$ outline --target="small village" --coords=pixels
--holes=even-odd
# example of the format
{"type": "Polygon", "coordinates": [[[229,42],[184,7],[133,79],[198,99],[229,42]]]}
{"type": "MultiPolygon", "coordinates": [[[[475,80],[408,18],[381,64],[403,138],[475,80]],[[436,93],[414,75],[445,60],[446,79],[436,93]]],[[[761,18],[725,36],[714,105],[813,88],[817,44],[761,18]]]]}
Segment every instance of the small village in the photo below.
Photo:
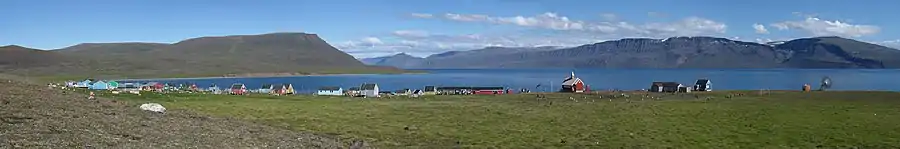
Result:
{"type": "MultiPolygon", "coordinates": [[[[148,82],[144,83],[107,81],[87,79],[82,81],[67,81],[65,85],[51,84],[50,87],[71,88],[78,88],[87,89],[93,91],[109,91],[115,94],[125,93],[136,94],[143,92],[170,93],[192,93],[215,94],[243,95],[256,94],[265,94],[278,96],[289,95],[296,95],[301,94],[294,89],[294,85],[289,83],[279,84],[263,84],[258,88],[253,88],[241,83],[235,83],[223,88],[214,84],[207,87],[199,87],[195,84],[174,84],[155,82],[148,82]]],[[[322,96],[341,96],[371,98],[397,96],[405,96],[416,97],[424,95],[500,95],[505,94],[528,93],[532,91],[523,88],[516,91],[505,87],[472,87],[450,86],[425,86],[420,89],[404,89],[393,91],[389,91],[380,89],[378,84],[374,83],[364,83],[359,86],[355,86],[346,88],[335,86],[324,86],[320,87],[312,94],[322,96]]],[[[649,88],[641,91],[649,92],[668,93],[689,93],[695,91],[712,91],[711,82],[707,79],[698,79],[693,86],[686,86],[677,82],[652,82],[649,88]]],[[[572,72],[570,76],[566,77],[562,82],[559,92],[568,93],[591,93],[590,87],[586,84],[572,72]]]]}

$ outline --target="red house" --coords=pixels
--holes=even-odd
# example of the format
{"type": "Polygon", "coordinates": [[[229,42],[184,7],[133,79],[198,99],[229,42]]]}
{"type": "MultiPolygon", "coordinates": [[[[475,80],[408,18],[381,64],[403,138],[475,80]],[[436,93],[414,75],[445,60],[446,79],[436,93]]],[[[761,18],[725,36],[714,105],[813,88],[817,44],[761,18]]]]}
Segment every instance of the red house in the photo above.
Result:
{"type": "Polygon", "coordinates": [[[472,88],[473,94],[489,95],[498,94],[504,94],[505,91],[503,87],[474,87],[472,88]]]}
{"type": "Polygon", "coordinates": [[[164,87],[164,85],[163,83],[155,82],[150,82],[141,87],[143,89],[141,90],[150,91],[163,91],[164,87]]]}
{"type": "Polygon", "coordinates": [[[586,88],[586,87],[583,81],[579,78],[575,77],[575,76],[574,72],[572,72],[570,77],[567,78],[563,81],[562,86],[561,92],[571,92],[578,93],[585,92],[586,88]]]}
{"type": "Polygon", "coordinates": [[[246,87],[244,84],[236,83],[232,85],[230,89],[230,93],[233,95],[243,95],[247,92],[246,87]]]}

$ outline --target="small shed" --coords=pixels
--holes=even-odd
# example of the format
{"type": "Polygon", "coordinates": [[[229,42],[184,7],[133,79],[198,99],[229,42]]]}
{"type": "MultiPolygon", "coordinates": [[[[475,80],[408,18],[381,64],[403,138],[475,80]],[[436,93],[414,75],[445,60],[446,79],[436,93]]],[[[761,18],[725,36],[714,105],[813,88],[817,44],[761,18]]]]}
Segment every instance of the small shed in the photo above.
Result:
{"type": "Polygon", "coordinates": [[[695,84],[693,88],[694,91],[712,91],[711,84],[711,83],[709,79],[698,79],[695,84]]]}
{"type": "Polygon", "coordinates": [[[285,85],[284,83],[285,90],[285,94],[294,94],[295,92],[295,91],[292,84],[288,83],[286,83],[285,85]]]}
{"type": "Polygon", "coordinates": [[[573,92],[578,93],[585,92],[585,86],[583,81],[579,78],[575,77],[575,76],[574,72],[572,72],[570,77],[566,78],[563,82],[562,85],[561,92],[573,92]]]}
{"type": "Polygon", "coordinates": [[[676,82],[653,82],[649,90],[648,88],[649,93],[650,92],[678,92],[680,87],[685,87],[681,84],[676,82]]]}
{"type": "Polygon", "coordinates": [[[365,97],[380,97],[379,94],[380,93],[378,85],[373,83],[372,83],[361,84],[360,89],[361,95],[365,97]]]}
{"type": "Polygon", "coordinates": [[[340,96],[343,95],[343,91],[345,91],[340,87],[322,87],[318,89],[316,94],[319,95],[340,96]]]}
{"type": "Polygon", "coordinates": [[[93,83],[92,83],[89,88],[89,89],[94,90],[106,90],[110,89],[109,84],[103,81],[98,81],[93,83]]]}

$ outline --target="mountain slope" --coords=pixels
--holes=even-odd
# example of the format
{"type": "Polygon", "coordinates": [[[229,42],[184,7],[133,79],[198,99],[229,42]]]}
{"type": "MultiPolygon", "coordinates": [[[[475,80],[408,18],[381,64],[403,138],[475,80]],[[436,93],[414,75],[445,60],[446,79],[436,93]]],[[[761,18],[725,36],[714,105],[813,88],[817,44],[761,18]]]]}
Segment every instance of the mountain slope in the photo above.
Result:
{"type": "Polygon", "coordinates": [[[212,37],[204,37],[185,40],[166,47],[150,51],[146,54],[156,56],[143,59],[162,60],[158,62],[168,65],[183,65],[187,70],[169,70],[173,73],[187,73],[198,70],[205,72],[224,73],[245,73],[292,72],[305,69],[309,70],[330,69],[336,67],[344,69],[363,69],[367,67],[348,54],[336,49],[314,34],[296,33],[273,33],[273,34],[212,37]]]}
{"type": "Polygon", "coordinates": [[[59,54],[47,51],[28,48],[23,47],[15,45],[9,45],[0,47],[0,68],[5,69],[13,69],[44,66],[53,65],[69,59],[66,56],[59,54]]]}
{"type": "MultiPolygon", "coordinates": [[[[45,55],[53,55],[61,57],[59,61],[46,61],[47,65],[38,65],[6,70],[2,71],[16,74],[47,75],[89,76],[138,77],[174,77],[197,76],[238,76],[251,74],[255,76],[290,75],[326,73],[381,73],[402,72],[402,70],[390,67],[366,66],[351,56],[333,47],[314,34],[298,33],[272,33],[257,35],[242,35],[194,38],[185,40],[172,44],[148,43],[95,43],[81,44],[61,49],[41,52],[45,55]]],[[[15,62],[23,63],[28,61],[16,59],[15,62]]]]}
{"type": "Polygon", "coordinates": [[[462,51],[455,51],[433,55],[426,58],[418,67],[423,68],[562,68],[580,67],[601,68],[900,68],[900,50],[893,49],[878,45],[837,37],[827,37],[805,38],[782,42],[762,44],[750,42],[735,41],[730,39],[710,37],[675,37],[663,39],[632,38],[603,42],[562,49],[536,50],[499,50],[495,47],[470,52],[462,51]]]}
{"type": "Polygon", "coordinates": [[[394,55],[382,57],[371,58],[361,59],[362,62],[368,65],[385,66],[389,66],[401,68],[413,68],[418,66],[424,59],[419,57],[412,56],[405,53],[400,53],[394,55]]]}
{"type": "Polygon", "coordinates": [[[817,38],[811,38],[792,40],[776,46],[777,49],[788,49],[792,51],[792,55],[790,60],[785,63],[794,67],[821,68],[900,68],[900,50],[890,48],[878,45],[837,37],[819,37],[817,38]]]}

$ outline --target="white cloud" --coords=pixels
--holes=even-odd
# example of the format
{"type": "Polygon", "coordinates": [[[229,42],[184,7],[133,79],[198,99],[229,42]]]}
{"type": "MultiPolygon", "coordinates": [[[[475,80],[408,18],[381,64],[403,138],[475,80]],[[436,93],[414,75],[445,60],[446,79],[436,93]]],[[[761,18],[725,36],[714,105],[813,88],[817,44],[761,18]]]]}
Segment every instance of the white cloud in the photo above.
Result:
{"type": "MultiPolygon", "coordinates": [[[[715,35],[725,33],[728,26],[722,23],[699,17],[690,17],[674,22],[664,22],[646,23],[642,25],[634,25],[628,22],[598,22],[592,23],[584,21],[571,19],[565,16],[550,12],[546,12],[535,16],[523,16],[501,17],[477,14],[460,14],[448,13],[444,15],[444,19],[465,22],[482,22],[498,24],[504,24],[545,29],[557,30],[580,31],[590,31],[609,34],[614,34],[626,36],[648,36],[652,37],[681,36],[715,35]]],[[[615,14],[603,14],[602,16],[608,19],[614,19],[615,14]]]]}
{"type": "Polygon", "coordinates": [[[880,45],[889,47],[898,49],[899,51],[900,49],[900,39],[895,39],[897,40],[892,40],[877,42],[876,43],[880,45]]]}
{"type": "Polygon", "coordinates": [[[449,35],[443,34],[422,34],[425,36],[408,36],[408,34],[395,34],[402,31],[396,31],[389,36],[380,36],[377,41],[370,38],[364,38],[352,41],[347,41],[337,45],[336,47],[358,58],[373,57],[396,54],[401,52],[416,56],[425,56],[448,51],[459,50],[470,50],[482,48],[489,46],[518,47],[551,46],[575,46],[602,41],[603,39],[589,33],[550,33],[537,36],[529,33],[503,34],[492,35],[472,34],[449,35]],[[372,44],[378,41],[382,42],[379,44],[372,44]]]}
{"type": "Polygon", "coordinates": [[[670,36],[688,36],[707,35],[711,35],[725,33],[727,28],[726,24],[707,19],[696,17],[688,17],[680,21],[669,23],[651,23],[644,26],[644,29],[651,31],[651,33],[655,35],[670,36]]]}
{"type": "Polygon", "coordinates": [[[763,34],[768,34],[769,32],[765,27],[764,25],[760,24],[754,24],[753,27],[754,28],[756,33],[763,34]]]}
{"type": "Polygon", "coordinates": [[[416,30],[399,30],[393,32],[393,35],[397,36],[412,37],[425,37],[429,35],[430,34],[426,31],[416,30]]]}
{"type": "Polygon", "coordinates": [[[410,15],[414,17],[421,18],[433,18],[433,15],[432,14],[422,13],[411,13],[410,15]]]}
{"type": "Polygon", "coordinates": [[[362,41],[365,43],[370,44],[383,44],[383,43],[379,38],[373,37],[366,37],[361,40],[362,41]]]}
{"type": "Polygon", "coordinates": [[[859,25],[851,24],[844,22],[836,20],[833,21],[823,20],[817,17],[806,17],[806,19],[801,21],[787,21],[776,23],[770,25],[780,30],[786,30],[795,29],[804,31],[814,36],[834,36],[855,37],[859,37],[868,35],[872,35],[880,32],[880,28],[878,26],[868,25],[859,25]]]}
{"type": "Polygon", "coordinates": [[[472,22],[477,21],[486,21],[490,19],[489,17],[485,15],[471,14],[458,14],[448,13],[444,15],[444,17],[451,20],[460,21],[472,22]]]}
{"type": "Polygon", "coordinates": [[[555,13],[546,12],[546,13],[531,17],[516,16],[514,17],[505,17],[496,18],[498,23],[508,24],[512,24],[521,26],[536,27],[547,28],[557,30],[580,30],[584,29],[584,22],[580,21],[573,21],[568,18],[564,16],[560,16],[555,13]]]}

